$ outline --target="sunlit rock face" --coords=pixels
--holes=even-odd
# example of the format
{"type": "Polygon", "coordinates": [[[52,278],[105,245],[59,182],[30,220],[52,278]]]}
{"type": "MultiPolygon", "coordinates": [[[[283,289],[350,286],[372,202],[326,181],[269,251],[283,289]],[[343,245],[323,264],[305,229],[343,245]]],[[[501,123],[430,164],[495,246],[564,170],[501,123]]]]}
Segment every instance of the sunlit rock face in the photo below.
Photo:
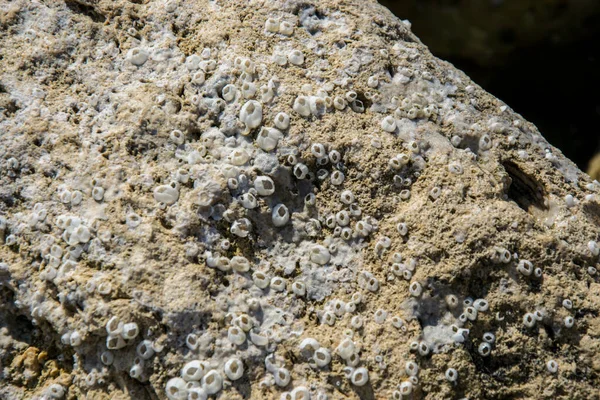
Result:
{"type": "Polygon", "coordinates": [[[1,397],[9,399],[83,398],[106,399],[282,399],[595,398],[600,380],[600,326],[598,262],[599,186],[547,143],[536,128],[448,64],[433,57],[403,22],[375,2],[217,1],[82,1],[16,2],[0,5],[0,158],[0,323],[1,397]]]}

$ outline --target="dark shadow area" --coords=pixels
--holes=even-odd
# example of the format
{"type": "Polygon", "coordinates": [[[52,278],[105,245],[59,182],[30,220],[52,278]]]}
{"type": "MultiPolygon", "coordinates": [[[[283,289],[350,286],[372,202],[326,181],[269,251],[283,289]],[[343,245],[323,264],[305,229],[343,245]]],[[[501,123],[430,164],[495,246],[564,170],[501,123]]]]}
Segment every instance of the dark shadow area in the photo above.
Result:
{"type": "Polygon", "coordinates": [[[600,3],[591,1],[571,2],[564,0],[550,0],[543,2],[528,0],[493,0],[486,2],[475,2],[452,0],[379,0],[400,18],[411,20],[412,30],[435,55],[454,64],[488,92],[501,99],[515,111],[538,127],[543,136],[583,170],[587,170],[591,158],[600,151],[600,98],[596,94],[600,89],[600,80],[596,76],[600,66],[600,3]]]}

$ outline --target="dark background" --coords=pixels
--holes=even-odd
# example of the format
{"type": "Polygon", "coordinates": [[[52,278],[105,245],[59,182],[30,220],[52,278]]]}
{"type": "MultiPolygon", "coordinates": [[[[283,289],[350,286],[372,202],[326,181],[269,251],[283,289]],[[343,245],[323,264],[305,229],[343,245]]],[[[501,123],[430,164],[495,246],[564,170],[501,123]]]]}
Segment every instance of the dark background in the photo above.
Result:
{"type": "Polygon", "coordinates": [[[401,1],[379,0],[401,19],[408,19],[412,24],[412,30],[435,55],[452,63],[490,93],[501,99],[522,116],[536,125],[547,140],[559,149],[583,170],[596,174],[587,167],[593,156],[600,151],[600,0],[407,0],[401,1]]]}

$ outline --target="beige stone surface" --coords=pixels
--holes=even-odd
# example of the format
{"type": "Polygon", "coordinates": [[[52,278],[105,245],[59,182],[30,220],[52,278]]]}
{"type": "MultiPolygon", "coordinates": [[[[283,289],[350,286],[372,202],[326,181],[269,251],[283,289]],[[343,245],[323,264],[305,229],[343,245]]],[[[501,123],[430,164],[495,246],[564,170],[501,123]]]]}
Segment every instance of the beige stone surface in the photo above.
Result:
{"type": "Polygon", "coordinates": [[[600,282],[598,272],[598,227],[600,223],[600,185],[549,145],[536,128],[447,63],[433,57],[403,22],[373,1],[219,1],[197,0],[145,1],[0,1],[0,340],[0,399],[166,399],[201,398],[212,386],[194,377],[186,388],[164,391],[196,359],[224,381],[212,399],[490,399],[527,398],[596,399],[600,385],[600,282]],[[311,337],[332,356],[328,365],[316,366],[313,352],[299,346],[311,337]],[[225,364],[233,359],[244,367],[239,380],[227,375],[225,364]],[[290,219],[282,224],[271,213],[283,203],[290,219]],[[275,184],[272,195],[259,195],[265,175],[275,184]],[[340,345],[349,339],[355,348],[345,360],[340,345]],[[486,356],[479,352],[485,333],[492,343],[486,356]],[[449,368],[457,369],[458,381],[450,383],[444,375],[449,368]],[[540,316],[531,328],[523,324],[528,312],[540,316]],[[140,331],[129,340],[124,328],[112,319],[140,331]],[[418,373],[411,377],[405,365],[408,361],[418,364],[418,373]],[[362,367],[369,371],[367,383],[356,381],[362,367]],[[277,122],[281,112],[289,114],[289,128],[277,122]],[[247,236],[241,228],[246,217],[251,225],[247,236]],[[557,362],[557,372],[547,370],[550,360],[557,362]],[[288,371],[290,382],[274,379],[288,371]],[[245,117],[260,108],[261,118],[245,117]],[[575,319],[572,327],[564,326],[567,316],[575,319]],[[519,272],[531,264],[531,275],[519,272]]]}

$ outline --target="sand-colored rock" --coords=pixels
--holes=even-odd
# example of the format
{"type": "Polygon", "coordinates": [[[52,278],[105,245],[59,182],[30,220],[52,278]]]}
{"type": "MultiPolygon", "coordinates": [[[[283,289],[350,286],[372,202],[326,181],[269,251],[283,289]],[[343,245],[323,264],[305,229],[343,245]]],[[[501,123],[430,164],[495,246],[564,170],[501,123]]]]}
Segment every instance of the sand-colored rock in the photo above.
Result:
{"type": "Polygon", "coordinates": [[[141,399],[186,398],[195,386],[210,391],[208,380],[165,392],[187,363],[199,359],[222,386],[212,397],[227,399],[316,399],[412,399],[597,398],[600,384],[600,300],[597,244],[600,219],[599,185],[548,144],[536,128],[448,64],[433,57],[403,22],[372,1],[266,2],[188,0],[144,2],[75,0],[0,4],[5,16],[0,23],[0,125],[2,166],[0,170],[0,325],[0,398],[141,399]],[[308,337],[316,340],[332,360],[317,366],[313,350],[299,348],[308,337]],[[536,311],[540,319],[527,328],[522,320],[536,311]],[[449,367],[457,370],[456,383],[444,377],[449,367]],[[226,362],[244,366],[239,378],[226,362]],[[408,361],[418,364],[418,374],[406,367],[408,361]],[[485,337],[492,345],[479,351],[485,337]],[[557,372],[546,366],[554,359],[557,372]]]}

